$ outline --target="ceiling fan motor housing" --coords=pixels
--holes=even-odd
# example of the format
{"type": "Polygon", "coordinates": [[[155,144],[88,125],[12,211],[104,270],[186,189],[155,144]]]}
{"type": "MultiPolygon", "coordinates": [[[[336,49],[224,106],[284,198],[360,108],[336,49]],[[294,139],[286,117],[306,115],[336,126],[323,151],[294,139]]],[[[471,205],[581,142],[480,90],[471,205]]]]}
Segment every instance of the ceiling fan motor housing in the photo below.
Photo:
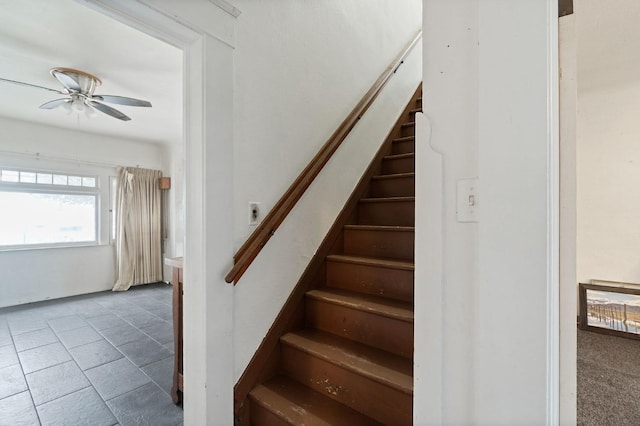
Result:
{"type": "Polygon", "coordinates": [[[66,68],[56,67],[58,68],[53,68],[49,71],[53,76],[57,78],[55,74],[58,73],[64,74],[73,79],[77,83],[80,88],[80,93],[88,96],[92,96],[94,91],[96,87],[102,84],[101,80],[97,77],[93,75],[83,71],[71,68],[66,68]]]}

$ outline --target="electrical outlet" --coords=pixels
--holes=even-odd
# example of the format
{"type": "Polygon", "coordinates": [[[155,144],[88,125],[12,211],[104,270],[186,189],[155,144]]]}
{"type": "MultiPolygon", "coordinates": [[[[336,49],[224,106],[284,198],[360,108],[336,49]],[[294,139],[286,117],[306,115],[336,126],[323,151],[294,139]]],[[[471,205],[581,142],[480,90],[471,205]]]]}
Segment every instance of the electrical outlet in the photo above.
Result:
{"type": "Polygon", "coordinates": [[[258,202],[250,202],[249,205],[249,217],[248,224],[251,226],[255,226],[259,223],[260,215],[260,203],[258,202]]]}

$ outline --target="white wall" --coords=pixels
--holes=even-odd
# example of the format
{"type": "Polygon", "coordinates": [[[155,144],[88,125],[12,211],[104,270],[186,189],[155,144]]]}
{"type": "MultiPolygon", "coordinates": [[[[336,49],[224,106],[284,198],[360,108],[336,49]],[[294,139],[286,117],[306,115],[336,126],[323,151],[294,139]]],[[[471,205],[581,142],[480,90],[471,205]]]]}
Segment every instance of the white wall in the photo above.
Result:
{"type": "Polygon", "coordinates": [[[438,328],[434,334],[416,336],[416,352],[431,358],[418,357],[417,363],[435,362],[428,370],[441,372],[441,378],[432,383],[418,370],[416,380],[424,383],[416,389],[414,420],[416,424],[543,424],[553,422],[553,368],[553,305],[550,298],[553,291],[551,232],[555,229],[546,206],[553,199],[553,147],[550,138],[554,133],[554,109],[547,96],[556,84],[553,72],[553,28],[558,16],[552,1],[524,0],[518,2],[474,0],[448,2],[425,0],[423,14],[425,32],[424,59],[424,110],[431,129],[431,140],[416,141],[419,147],[430,142],[431,150],[418,151],[417,164],[430,162],[442,153],[442,173],[435,168],[423,173],[416,184],[417,197],[434,192],[429,179],[441,180],[442,209],[437,202],[416,218],[416,230],[442,217],[442,242],[420,238],[416,241],[417,271],[429,263],[428,256],[442,256],[442,277],[419,273],[415,289],[429,287],[416,298],[416,330],[438,328]],[[478,223],[461,223],[456,220],[456,180],[478,176],[478,223]],[[434,407],[430,397],[442,398],[442,405],[434,407]],[[429,313],[441,311],[441,317],[429,313]]]}
{"type": "Polygon", "coordinates": [[[239,0],[235,2],[243,12],[236,21],[236,42],[234,76],[234,238],[236,250],[254,228],[248,226],[248,202],[260,201],[262,211],[267,213],[401,49],[421,27],[420,0],[407,0],[400,3],[392,0],[348,0],[336,2],[302,2],[294,0],[258,1],[239,0]]]}
{"type": "Polygon", "coordinates": [[[640,81],[632,84],[578,92],[577,136],[578,140],[578,244],[578,282],[586,282],[595,279],[640,283],[640,221],[637,214],[640,209],[640,192],[637,185],[640,180],[640,125],[638,121],[638,111],[640,95],[640,81]]]}
{"type": "Polygon", "coordinates": [[[640,221],[637,214],[640,203],[640,195],[636,183],[640,175],[640,125],[637,118],[640,107],[640,79],[637,72],[640,65],[640,29],[635,18],[640,12],[640,3],[633,0],[618,0],[615,7],[596,0],[575,0],[577,38],[578,102],[577,128],[578,218],[577,230],[578,240],[577,278],[580,283],[596,279],[640,283],[640,221]]]}
{"type": "MultiPolygon", "coordinates": [[[[141,142],[111,138],[19,121],[0,119],[2,131],[2,144],[0,148],[0,164],[7,166],[97,174],[101,180],[101,191],[104,201],[100,207],[103,215],[108,214],[108,177],[117,175],[115,169],[109,165],[126,165],[162,169],[162,151],[159,146],[141,142]],[[37,160],[35,153],[40,153],[37,160]]],[[[100,244],[92,247],[82,247],[0,251],[0,267],[5,277],[0,286],[0,307],[111,289],[114,281],[114,252],[108,238],[108,228],[100,231],[100,244]]]]}
{"type": "MultiPolygon", "coordinates": [[[[162,147],[163,157],[163,175],[167,176],[171,178],[171,189],[165,192],[165,198],[167,219],[166,223],[167,227],[166,233],[167,237],[164,241],[164,257],[182,257],[184,253],[185,223],[185,171],[184,142],[162,147]]],[[[172,282],[172,268],[164,264],[164,280],[172,282]]]]}
{"type": "MultiPolygon", "coordinates": [[[[236,29],[237,43],[235,60],[234,181],[234,239],[238,247],[252,229],[247,226],[248,201],[261,201],[262,212],[268,211],[398,53],[420,29],[420,1],[406,2],[377,1],[375,6],[363,1],[317,2],[280,1],[276,2],[237,2],[243,14],[238,18],[236,29]]],[[[359,179],[420,81],[420,49],[418,45],[380,97],[354,130],[235,287],[234,296],[234,378],[239,378],[302,273],[359,179]]]]}
{"type": "Polygon", "coordinates": [[[425,118],[431,122],[431,139],[416,140],[416,159],[417,173],[416,186],[417,208],[424,209],[416,217],[416,265],[415,300],[416,330],[426,330],[415,335],[417,369],[415,375],[416,386],[414,424],[463,424],[472,422],[472,343],[471,339],[475,290],[477,283],[477,225],[472,223],[457,223],[455,216],[456,179],[478,177],[477,155],[478,135],[478,5],[472,1],[442,2],[425,0],[423,12],[424,39],[423,66],[423,109],[425,118]],[[422,234],[435,223],[440,229],[444,246],[422,234]],[[434,258],[444,259],[441,266],[443,276],[431,275],[434,258]],[[444,161],[443,168],[417,166],[439,161],[444,161]],[[431,382],[429,376],[435,373],[440,380],[431,382]]]}

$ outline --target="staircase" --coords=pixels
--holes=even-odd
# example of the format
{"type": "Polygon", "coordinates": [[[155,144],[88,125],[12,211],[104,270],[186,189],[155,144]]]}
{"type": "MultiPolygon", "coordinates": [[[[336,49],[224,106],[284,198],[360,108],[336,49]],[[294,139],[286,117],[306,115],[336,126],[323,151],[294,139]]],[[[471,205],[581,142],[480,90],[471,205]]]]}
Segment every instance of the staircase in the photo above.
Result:
{"type": "Polygon", "coordinates": [[[390,137],[383,157],[368,185],[367,195],[360,199],[349,223],[343,226],[337,250],[325,257],[325,267],[322,285],[305,293],[301,327],[280,336],[277,374],[253,388],[249,394],[250,425],[412,425],[413,391],[413,338],[414,204],[415,186],[414,163],[414,114],[421,110],[422,101],[417,93],[405,110],[390,137]]]}

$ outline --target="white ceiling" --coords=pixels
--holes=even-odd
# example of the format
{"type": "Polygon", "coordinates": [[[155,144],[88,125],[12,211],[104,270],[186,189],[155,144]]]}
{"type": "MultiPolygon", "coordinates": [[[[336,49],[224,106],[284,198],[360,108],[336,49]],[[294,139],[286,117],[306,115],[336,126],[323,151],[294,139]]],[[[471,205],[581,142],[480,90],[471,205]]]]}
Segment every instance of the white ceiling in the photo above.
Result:
{"type": "Polygon", "coordinates": [[[124,122],[101,113],[90,119],[83,113],[74,112],[69,115],[61,109],[43,110],[38,108],[42,103],[65,96],[44,90],[16,85],[0,81],[0,117],[4,117],[92,133],[163,144],[182,143],[182,51],[103,15],[71,0],[0,0],[0,77],[61,90],[61,86],[49,72],[52,67],[65,67],[79,69],[95,75],[102,80],[102,85],[95,90],[95,94],[116,95],[146,100],[152,103],[152,109],[110,104],[130,117],[131,121],[124,122]]]}

